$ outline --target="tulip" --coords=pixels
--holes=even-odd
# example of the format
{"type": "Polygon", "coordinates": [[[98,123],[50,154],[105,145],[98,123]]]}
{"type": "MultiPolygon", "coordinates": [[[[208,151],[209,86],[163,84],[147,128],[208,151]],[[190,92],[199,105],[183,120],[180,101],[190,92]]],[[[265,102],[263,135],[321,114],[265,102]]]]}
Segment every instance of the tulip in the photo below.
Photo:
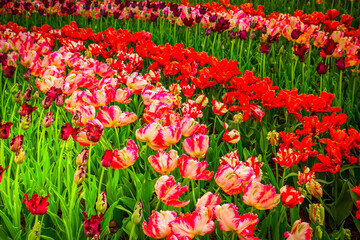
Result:
{"type": "Polygon", "coordinates": [[[86,130],[86,136],[89,141],[97,143],[101,138],[104,132],[104,128],[100,121],[96,119],[90,121],[87,121],[85,128],[86,130]]]}
{"type": "Polygon", "coordinates": [[[298,173],[298,182],[296,182],[300,185],[303,185],[315,179],[315,173],[308,168],[309,167],[304,166],[303,171],[303,173],[299,172],[298,173]]]}
{"type": "Polygon", "coordinates": [[[86,176],[86,170],[87,166],[83,165],[81,165],[75,173],[74,176],[74,182],[79,185],[80,184],[83,182],[86,176]]]}
{"type": "Polygon", "coordinates": [[[267,137],[267,138],[272,146],[278,146],[279,144],[279,134],[278,132],[274,130],[275,131],[272,131],[268,132],[267,137]]]}
{"type": "Polygon", "coordinates": [[[183,143],[183,147],[187,154],[188,153],[191,157],[198,158],[204,158],[208,151],[209,143],[209,136],[207,135],[201,134],[197,134],[189,138],[185,139],[183,143]]]}
{"type": "Polygon", "coordinates": [[[81,120],[81,115],[82,115],[81,111],[77,110],[73,113],[73,116],[71,120],[72,125],[74,126],[78,126],[80,125],[82,121],[81,120]]]}
{"type": "Polygon", "coordinates": [[[228,164],[233,168],[235,168],[240,162],[238,154],[238,150],[235,150],[235,151],[228,153],[224,156],[220,158],[219,163],[220,161],[220,165],[224,165],[228,164]]]}
{"type": "Polygon", "coordinates": [[[143,222],[142,227],[143,230],[146,235],[152,238],[159,239],[165,238],[170,234],[171,230],[170,223],[174,221],[176,219],[177,215],[175,211],[164,211],[160,210],[160,212],[152,211],[152,213],[148,221],[148,223],[145,221],[143,222]]]}
{"type": "Polygon", "coordinates": [[[309,224],[310,223],[304,222],[302,224],[301,219],[299,219],[294,222],[291,233],[287,232],[284,233],[286,240],[310,240],[313,235],[312,233],[312,229],[309,224]]]}
{"type": "Polygon", "coordinates": [[[225,132],[223,136],[223,140],[229,143],[234,144],[238,143],[240,140],[240,135],[239,131],[234,129],[230,131],[228,129],[228,124],[224,123],[225,131],[225,132]]]}
{"type": "Polygon", "coordinates": [[[224,192],[230,195],[238,194],[242,192],[243,190],[243,182],[240,177],[237,176],[234,170],[230,165],[226,164],[227,165],[220,165],[220,166],[217,171],[214,178],[216,183],[224,190],[224,192]]]}
{"type": "Polygon", "coordinates": [[[182,194],[188,190],[188,186],[181,187],[180,183],[176,184],[176,182],[173,176],[163,175],[157,181],[155,185],[155,191],[158,199],[165,203],[167,205],[177,207],[183,207],[187,205],[191,201],[184,201],[182,202],[178,200],[181,194],[182,194]]]}
{"type": "Polygon", "coordinates": [[[171,232],[170,237],[172,236],[177,237],[173,239],[192,239],[198,235],[203,236],[208,233],[210,233],[214,230],[215,224],[212,220],[212,211],[206,207],[200,206],[192,213],[185,213],[187,214],[180,213],[178,217],[171,223],[171,232]]]}
{"type": "Polygon", "coordinates": [[[143,209],[142,204],[140,201],[135,207],[134,211],[131,217],[131,221],[135,224],[138,224],[142,219],[142,211],[143,209]]]}
{"type": "Polygon", "coordinates": [[[34,215],[43,215],[47,212],[47,208],[49,204],[49,203],[47,200],[49,196],[49,193],[46,197],[38,196],[38,194],[33,194],[31,199],[29,200],[27,195],[25,192],[25,199],[22,201],[24,202],[28,210],[34,215]]]}
{"type": "Polygon", "coordinates": [[[18,135],[12,139],[10,143],[10,150],[13,152],[18,152],[18,150],[22,147],[22,143],[23,141],[24,135],[18,135]]]}
{"type": "Polygon", "coordinates": [[[243,122],[243,113],[239,113],[235,115],[234,115],[233,119],[234,123],[239,124],[243,122]]]}
{"type": "Polygon", "coordinates": [[[329,65],[326,65],[320,62],[320,63],[317,64],[317,66],[316,71],[319,72],[317,73],[321,75],[326,74],[327,70],[328,72],[329,65]]]}
{"type": "Polygon", "coordinates": [[[225,104],[221,102],[217,101],[214,98],[211,103],[212,103],[213,107],[212,109],[214,113],[214,114],[219,115],[224,115],[227,111],[228,113],[228,110],[225,104]]]}
{"type": "Polygon", "coordinates": [[[33,111],[37,109],[37,107],[34,107],[24,102],[21,107],[19,111],[20,116],[22,116],[31,115],[33,111]]]}
{"type": "Polygon", "coordinates": [[[83,148],[81,152],[77,155],[76,159],[76,163],[78,166],[85,165],[88,159],[89,155],[88,156],[89,152],[89,149],[85,148],[83,148]]]}
{"type": "Polygon", "coordinates": [[[22,91],[20,90],[15,94],[14,98],[14,102],[16,103],[20,103],[22,100],[22,91]]]}
{"type": "Polygon", "coordinates": [[[96,202],[96,211],[99,213],[104,214],[107,209],[107,203],[106,196],[105,192],[103,192],[98,195],[98,198],[96,202]]]}
{"type": "Polygon", "coordinates": [[[196,208],[201,207],[199,206],[204,206],[208,208],[214,213],[214,211],[215,207],[221,203],[221,199],[220,199],[219,195],[211,193],[212,192],[206,192],[202,197],[197,200],[196,204],[196,208]]]}
{"type": "Polygon", "coordinates": [[[291,148],[288,149],[284,148],[280,148],[280,149],[277,153],[277,157],[273,158],[273,159],[276,163],[280,164],[281,167],[284,167],[289,168],[295,164],[298,164],[299,160],[300,162],[299,154],[298,152],[294,152],[291,148]]]}
{"type": "Polygon", "coordinates": [[[200,124],[188,115],[186,115],[181,121],[180,126],[181,130],[181,134],[186,137],[190,137],[195,134],[195,133],[198,129],[200,126],[200,124]]]}
{"type": "Polygon", "coordinates": [[[308,211],[310,220],[311,222],[315,222],[320,225],[322,225],[324,224],[325,214],[324,208],[321,204],[317,203],[312,203],[314,204],[310,204],[309,207],[308,211]]]}
{"type": "Polygon", "coordinates": [[[88,216],[86,212],[81,213],[83,214],[85,218],[83,221],[84,232],[87,237],[94,239],[100,239],[100,235],[102,230],[101,227],[100,223],[104,218],[105,217],[101,214],[102,215],[92,215],[90,219],[88,219],[88,216]]]}
{"type": "Polygon", "coordinates": [[[111,167],[115,169],[123,169],[133,165],[139,156],[138,152],[138,148],[134,140],[130,139],[128,139],[127,143],[127,147],[126,147],[121,150],[114,149],[112,156],[111,167]]]}
{"type": "Polygon", "coordinates": [[[310,195],[311,195],[316,198],[324,196],[323,195],[323,191],[321,185],[316,180],[312,179],[310,181],[305,184],[306,188],[310,195]]]}
{"type": "Polygon", "coordinates": [[[187,178],[193,180],[202,180],[207,181],[211,179],[214,173],[209,171],[205,170],[208,166],[208,164],[206,161],[200,162],[195,158],[188,157],[184,153],[179,160],[178,164],[180,173],[183,178],[187,178]]]}
{"type": "Polygon", "coordinates": [[[42,122],[42,126],[45,128],[47,128],[51,126],[53,122],[53,113],[51,112],[47,112],[44,117],[43,121],[42,122]]]}
{"type": "Polygon", "coordinates": [[[243,196],[243,202],[248,205],[254,207],[259,210],[265,210],[274,208],[280,201],[280,194],[276,194],[275,189],[273,186],[269,185],[264,185],[259,182],[255,180],[252,180],[250,184],[245,188],[243,196]]]}
{"type": "Polygon", "coordinates": [[[29,128],[31,124],[31,115],[27,115],[23,117],[20,121],[20,128],[24,130],[30,129],[29,128]]]}
{"type": "Polygon", "coordinates": [[[171,171],[175,170],[178,164],[178,160],[179,158],[178,154],[176,150],[170,150],[167,154],[165,151],[161,150],[157,152],[156,156],[151,155],[148,159],[148,160],[156,173],[157,172],[161,174],[170,174],[171,171]]]}
{"type": "Polygon", "coordinates": [[[16,153],[14,161],[17,164],[22,164],[24,162],[25,158],[25,151],[24,151],[22,146],[21,146],[16,153]]]}
{"type": "Polygon", "coordinates": [[[198,105],[200,108],[201,109],[205,108],[207,106],[208,102],[208,98],[204,95],[199,95],[195,100],[195,101],[198,105]]]}
{"type": "Polygon", "coordinates": [[[257,214],[248,213],[240,216],[238,212],[238,208],[235,204],[231,203],[230,204],[218,205],[215,208],[215,215],[216,219],[219,223],[220,230],[225,231],[234,231],[238,235],[240,239],[246,239],[254,234],[254,230],[256,230],[255,226],[258,222],[257,214]]]}
{"type": "Polygon", "coordinates": [[[32,93],[32,89],[27,89],[24,94],[23,97],[23,101],[27,102],[31,100],[32,93]]]}
{"type": "Polygon", "coordinates": [[[92,120],[95,119],[95,107],[91,105],[80,105],[71,110],[74,116],[75,115],[79,114],[80,116],[78,121],[81,121],[76,125],[73,126],[82,126],[86,125],[87,122],[92,120]],[[80,114],[76,112],[79,111],[80,113],[80,114]]]}
{"type": "Polygon", "coordinates": [[[13,123],[10,123],[10,122],[2,124],[1,122],[2,122],[0,118],[0,139],[7,139],[9,137],[10,133],[11,125],[12,127],[13,123]]]}
{"type": "Polygon", "coordinates": [[[260,48],[261,53],[267,54],[268,53],[269,53],[271,45],[269,44],[264,43],[266,42],[262,42],[260,48]]]}
{"type": "Polygon", "coordinates": [[[296,191],[293,187],[286,185],[280,189],[281,197],[281,201],[283,205],[288,207],[291,208],[295,207],[297,204],[301,204],[303,202],[304,198],[304,196],[300,194],[302,193],[298,191],[296,191]]]}
{"type": "Polygon", "coordinates": [[[69,123],[65,123],[64,126],[61,127],[60,137],[61,139],[66,141],[66,139],[67,141],[70,135],[74,138],[79,131],[81,129],[77,128],[73,128],[69,123]]]}
{"type": "Polygon", "coordinates": [[[110,167],[111,165],[111,164],[113,157],[113,151],[111,150],[105,150],[104,154],[101,161],[101,165],[104,167],[110,167]]]}
{"type": "Polygon", "coordinates": [[[4,74],[6,78],[12,78],[15,72],[16,68],[13,66],[7,66],[5,70],[5,74],[4,74]]]}

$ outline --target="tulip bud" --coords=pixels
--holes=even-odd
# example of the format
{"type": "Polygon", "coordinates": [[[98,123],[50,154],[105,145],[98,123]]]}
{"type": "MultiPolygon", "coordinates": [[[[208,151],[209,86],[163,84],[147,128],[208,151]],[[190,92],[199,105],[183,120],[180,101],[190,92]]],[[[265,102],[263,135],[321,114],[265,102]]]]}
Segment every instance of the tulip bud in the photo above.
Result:
{"type": "Polygon", "coordinates": [[[321,185],[316,180],[312,179],[310,181],[305,184],[306,188],[309,193],[310,194],[314,197],[316,198],[324,196],[323,195],[323,191],[321,185]]]}
{"type": "Polygon", "coordinates": [[[103,192],[99,194],[96,204],[96,209],[98,213],[104,214],[107,209],[107,203],[106,196],[105,192],[103,192]]]}
{"type": "Polygon", "coordinates": [[[22,144],[24,136],[22,135],[18,135],[12,139],[10,143],[10,150],[13,152],[18,152],[19,150],[22,146],[22,144]]]}
{"type": "Polygon", "coordinates": [[[40,229],[41,225],[40,221],[36,221],[32,229],[29,233],[27,240],[40,240],[40,229]]]}
{"type": "Polygon", "coordinates": [[[141,221],[142,217],[142,204],[140,201],[136,206],[133,213],[131,217],[131,221],[135,224],[137,224],[141,221]]]}
{"type": "Polygon", "coordinates": [[[55,100],[55,105],[59,107],[60,107],[64,105],[64,98],[65,98],[64,94],[61,94],[57,96],[55,100]]]}
{"type": "Polygon", "coordinates": [[[344,238],[346,240],[351,240],[351,230],[347,228],[343,228],[343,232],[344,238]]]}
{"type": "Polygon", "coordinates": [[[77,110],[77,112],[76,110],[71,120],[71,122],[74,127],[79,125],[81,122],[81,112],[77,110]]]}
{"type": "Polygon", "coordinates": [[[5,74],[4,74],[6,78],[12,78],[15,72],[16,68],[13,66],[7,66],[5,70],[5,74]]]}
{"type": "Polygon", "coordinates": [[[52,125],[53,121],[53,113],[51,112],[47,112],[49,113],[46,113],[42,122],[42,126],[46,128],[50,127],[52,125]]]}
{"type": "Polygon", "coordinates": [[[11,93],[14,93],[19,91],[19,84],[17,83],[15,84],[14,84],[12,88],[10,90],[11,93]]]}
{"type": "Polygon", "coordinates": [[[241,124],[243,121],[243,113],[239,113],[235,115],[234,114],[233,121],[234,119],[234,123],[239,124],[241,124]]]}
{"type": "Polygon", "coordinates": [[[35,91],[34,95],[33,93],[33,98],[36,99],[40,98],[39,97],[39,91],[35,91]]]}
{"type": "Polygon", "coordinates": [[[308,214],[309,212],[309,217],[311,222],[314,222],[320,225],[323,225],[325,217],[325,213],[324,208],[321,204],[317,203],[316,203],[309,205],[308,214]]]}
{"type": "Polygon", "coordinates": [[[272,131],[268,132],[267,137],[267,138],[272,146],[278,146],[279,144],[279,134],[278,132],[274,130],[275,131],[272,131]]]}
{"type": "Polygon", "coordinates": [[[48,96],[46,95],[41,104],[41,106],[45,109],[49,109],[52,103],[52,99],[48,96]]]}
{"type": "Polygon", "coordinates": [[[25,155],[25,153],[22,146],[16,153],[15,158],[14,160],[16,164],[22,164],[24,161],[25,155]]]}
{"type": "Polygon", "coordinates": [[[26,81],[29,81],[31,76],[31,70],[29,67],[24,73],[23,75],[23,79],[26,81]]]}
{"type": "Polygon", "coordinates": [[[14,102],[16,103],[20,103],[22,100],[22,91],[20,91],[22,90],[18,91],[16,95],[14,97],[14,102]]]}
{"type": "Polygon", "coordinates": [[[30,127],[31,121],[31,115],[25,115],[21,120],[20,124],[20,128],[24,130],[26,130],[30,127]]]}
{"type": "Polygon", "coordinates": [[[74,176],[74,182],[77,184],[81,184],[84,180],[86,176],[86,170],[87,166],[81,165],[75,173],[74,176]]]}
{"type": "Polygon", "coordinates": [[[76,159],[76,163],[78,166],[85,165],[88,159],[89,149],[85,148],[77,155],[76,159]]]}
{"type": "MultiPolygon", "coordinates": [[[[318,239],[322,239],[323,235],[322,227],[318,225],[318,227],[317,225],[315,229],[316,235],[314,235],[318,237],[318,239]]],[[[348,239],[350,240],[350,238],[348,239]]]]}
{"type": "Polygon", "coordinates": [[[204,95],[199,95],[195,100],[195,102],[199,105],[200,109],[205,108],[207,106],[208,102],[208,98],[204,95]]]}
{"type": "Polygon", "coordinates": [[[31,89],[27,89],[24,94],[23,97],[23,101],[27,102],[31,100],[32,92],[32,90],[31,89]]]}
{"type": "Polygon", "coordinates": [[[251,32],[249,36],[250,39],[254,39],[255,37],[255,32],[251,32]]]}
{"type": "Polygon", "coordinates": [[[74,147],[74,141],[72,136],[70,135],[68,139],[66,139],[68,140],[64,142],[65,144],[65,150],[68,151],[72,151],[74,147]]]}

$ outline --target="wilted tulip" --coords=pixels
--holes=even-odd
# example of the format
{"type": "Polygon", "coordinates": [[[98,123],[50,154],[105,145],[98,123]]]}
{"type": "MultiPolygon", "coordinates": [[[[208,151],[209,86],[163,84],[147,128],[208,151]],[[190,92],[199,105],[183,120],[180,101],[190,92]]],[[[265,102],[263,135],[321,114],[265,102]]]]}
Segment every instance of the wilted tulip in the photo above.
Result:
{"type": "Polygon", "coordinates": [[[53,113],[51,112],[47,112],[44,117],[43,121],[42,122],[42,126],[45,128],[47,128],[51,126],[53,122],[53,113]]]}
{"type": "Polygon", "coordinates": [[[22,147],[22,143],[23,141],[24,135],[18,135],[12,139],[10,143],[10,149],[12,152],[16,152],[22,147]]]}

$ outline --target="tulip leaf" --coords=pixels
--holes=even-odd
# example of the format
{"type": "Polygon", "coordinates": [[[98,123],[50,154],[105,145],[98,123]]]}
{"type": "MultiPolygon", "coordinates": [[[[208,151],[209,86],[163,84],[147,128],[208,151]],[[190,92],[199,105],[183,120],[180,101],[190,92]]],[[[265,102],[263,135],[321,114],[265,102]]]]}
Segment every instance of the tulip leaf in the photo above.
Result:
{"type": "MultiPolygon", "coordinates": [[[[116,206],[118,203],[118,201],[117,201],[113,203],[107,210],[104,216],[104,218],[101,223],[102,226],[108,230],[109,223],[113,216],[113,211],[116,206]]],[[[100,239],[104,239],[106,232],[107,231],[102,231],[100,235],[100,239]]]]}
{"type": "Polygon", "coordinates": [[[353,204],[351,196],[349,190],[348,184],[345,183],[343,185],[340,195],[339,195],[334,204],[331,208],[335,222],[336,226],[339,226],[351,213],[352,207],[353,209],[353,204]]]}
{"type": "Polygon", "coordinates": [[[10,233],[12,238],[15,239],[15,235],[16,236],[18,232],[21,232],[21,229],[20,228],[16,228],[4,212],[0,210],[0,215],[5,224],[5,225],[7,229],[10,233]]]}

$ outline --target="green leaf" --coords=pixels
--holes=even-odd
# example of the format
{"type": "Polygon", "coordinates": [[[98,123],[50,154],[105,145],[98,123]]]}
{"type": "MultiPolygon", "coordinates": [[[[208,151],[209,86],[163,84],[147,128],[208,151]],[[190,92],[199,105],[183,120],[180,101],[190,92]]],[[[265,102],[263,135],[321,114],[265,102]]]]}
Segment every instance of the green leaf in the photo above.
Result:
{"type": "Polygon", "coordinates": [[[0,210],[0,215],[5,224],[7,229],[10,233],[12,238],[16,238],[15,237],[20,230],[21,233],[21,229],[20,228],[16,228],[4,212],[0,210]]]}
{"type": "Polygon", "coordinates": [[[335,222],[336,226],[339,226],[351,213],[352,207],[353,209],[353,204],[351,196],[349,190],[349,185],[345,182],[343,185],[340,195],[339,195],[334,204],[331,208],[335,222]]]}

